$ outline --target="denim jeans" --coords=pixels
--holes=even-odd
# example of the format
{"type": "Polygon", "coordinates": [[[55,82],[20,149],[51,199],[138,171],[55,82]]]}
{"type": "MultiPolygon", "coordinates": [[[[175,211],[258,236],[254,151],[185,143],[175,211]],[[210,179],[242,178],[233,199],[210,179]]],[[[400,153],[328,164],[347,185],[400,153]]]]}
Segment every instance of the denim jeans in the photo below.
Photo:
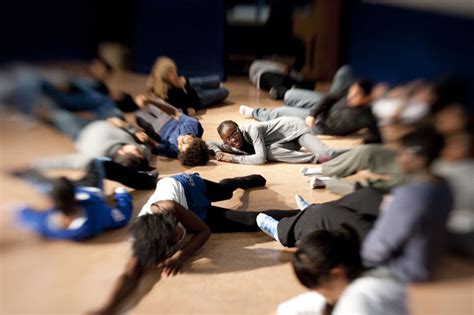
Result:
{"type": "Polygon", "coordinates": [[[211,75],[207,76],[188,78],[191,87],[195,90],[199,98],[200,108],[204,108],[222,102],[229,94],[229,92],[226,88],[220,87],[220,79],[218,75],[211,75]]]}

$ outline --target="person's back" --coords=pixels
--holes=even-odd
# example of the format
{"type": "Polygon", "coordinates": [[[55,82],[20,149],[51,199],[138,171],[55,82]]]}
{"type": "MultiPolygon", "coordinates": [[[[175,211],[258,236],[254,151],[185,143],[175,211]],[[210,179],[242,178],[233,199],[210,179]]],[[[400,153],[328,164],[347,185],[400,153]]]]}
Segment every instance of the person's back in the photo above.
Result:
{"type": "Polygon", "coordinates": [[[77,150],[84,154],[94,157],[103,156],[107,156],[112,148],[117,145],[132,144],[136,145],[137,144],[132,135],[123,130],[112,125],[110,122],[101,120],[102,121],[96,121],[89,124],[82,129],[75,143],[77,150]]]}

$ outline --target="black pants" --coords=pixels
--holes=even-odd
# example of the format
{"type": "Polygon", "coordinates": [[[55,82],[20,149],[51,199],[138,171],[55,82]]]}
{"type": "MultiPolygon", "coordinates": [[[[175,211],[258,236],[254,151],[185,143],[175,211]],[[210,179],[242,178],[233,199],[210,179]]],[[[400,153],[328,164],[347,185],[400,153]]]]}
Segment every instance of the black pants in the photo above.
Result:
{"type": "Polygon", "coordinates": [[[141,171],[137,171],[110,160],[105,160],[95,159],[88,165],[85,176],[75,182],[76,185],[81,186],[90,186],[102,188],[104,178],[119,182],[124,185],[137,190],[151,190],[155,188],[156,184],[156,177],[146,172],[141,171]]]}
{"type": "Polygon", "coordinates": [[[288,75],[280,74],[282,73],[265,72],[260,76],[260,80],[259,84],[261,89],[268,91],[273,88],[276,89],[276,99],[283,99],[286,92],[294,86],[298,88],[314,90],[315,82],[314,80],[303,81],[305,80],[297,80],[293,78],[288,75]]]}
{"type": "MultiPolygon", "coordinates": [[[[256,221],[256,216],[261,212],[249,211],[240,211],[211,206],[207,211],[206,222],[213,233],[232,232],[248,232],[259,231],[256,221]]],[[[206,190],[206,195],[211,202],[226,200],[232,198],[233,193],[237,188],[246,189],[264,186],[266,181],[261,175],[250,175],[248,176],[224,179],[217,183],[211,181],[205,180],[206,190]]],[[[280,210],[263,211],[263,212],[277,219],[295,215],[300,210],[292,210],[288,211],[280,210]]]]}
{"type": "MultiPolygon", "coordinates": [[[[85,176],[73,182],[75,186],[82,186],[103,188],[103,180],[104,178],[117,181],[129,187],[136,189],[150,190],[155,188],[156,184],[156,177],[144,172],[135,171],[118,163],[108,160],[103,160],[95,159],[88,165],[85,176]]],[[[15,176],[27,181],[33,185],[39,190],[44,193],[50,193],[52,186],[52,179],[35,170],[24,171],[12,173],[15,176]]]]}

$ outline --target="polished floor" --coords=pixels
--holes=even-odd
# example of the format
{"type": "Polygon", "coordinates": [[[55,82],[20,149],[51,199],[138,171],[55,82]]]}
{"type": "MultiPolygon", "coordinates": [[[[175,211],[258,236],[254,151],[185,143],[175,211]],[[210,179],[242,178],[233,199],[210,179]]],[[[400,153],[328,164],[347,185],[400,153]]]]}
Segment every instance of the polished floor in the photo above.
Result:
{"type": "MultiPolygon", "coordinates": [[[[0,211],[0,314],[73,314],[84,313],[98,307],[108,295],[115,280],[121,272],[130,253],[126,229],[109,232],[93,240],[82,243],[43,240],[16,227],[13,218],[15,205],[22,201],[42,208],[48,205],[48,200],[23,183],[6,175],[5,170],[23,166],[35,159],[72,151],[73,147],[66,137],[43,125],[31,123],[24,124],[22,120],[4,113],[0,117],[0,211]]],[[[279,302],[305,291],[293,275],[289,262],[291,251],[282,247],[262,233],[235,233],[231,234],[214,234],[204,247],[185,267],[182,274],[175,277],[158,280],[158,275],[150,273],[132,302],[138,302],[131,314],[274,314],[279,302]]],[[[271,208],[282,209],[295,209],[293,195],[298,193],[313,202],[324,202],[338,197],[326,191],[309,189],[307,179],[298,172],[303,164],[270,164],[259,166],[238,165],[212,161],[207,166],[192,168],[183,167],[176,161],[159,157],[157,168],[162,176],[185,172],[198,172],[205,178],[212,180],[257,173],[267,178],[267,187],[246,192],[236,191],[232,199],[216,204],[235,209],[253,211],[271,208]]],[[[471,262],[455,257],[447,257],[441,266],[438,280],[432,283],[410,286],[409,304],[413,314],[422,315],[448,314],[453,315],[474,314],[474,269],[471,262]]],[[[243,78],[231,78],[225,85],[231,91],[227,104],[200,112],[200,118],[205,130],[205,140],[217,139],[216,127],[221,120],[234,119],[239,123],[252,122],[238,114],[239,104],[270,106],[279,106],[281,102],[270,100],[265,92],[259,92],[243,78]]],[[[114,77],[113,85],[135,94],[141,93],[146,78],[139,75],[127,74],[114,77]]],[[[329,146],[355,146],[360,141],[357,137],[342,139],[322,137],[329,146]]],[[[152,191],[133,192],[135,209],[139,209],[152,191]]],[[[396,129],[384,129],[384,134],[390,139],[396,138],[400,131],[396,129]]],[[[119,184],[111,182],[106,187],[109,192],[119,184]]],[[[354,175],[352,179],[360,178],[363,174],[354,175]]],[[[73,177],[80,174],[69,172],[73,177]]]]}

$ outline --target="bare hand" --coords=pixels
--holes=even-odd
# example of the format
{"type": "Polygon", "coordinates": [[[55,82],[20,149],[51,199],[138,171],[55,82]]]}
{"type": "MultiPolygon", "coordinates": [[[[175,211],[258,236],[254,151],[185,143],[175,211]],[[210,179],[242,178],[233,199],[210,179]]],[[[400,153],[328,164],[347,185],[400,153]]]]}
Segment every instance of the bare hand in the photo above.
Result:
{"type": "Polygon", "coordinates": [[[162,273],[162,275],[167,276],[174,276],[180,273],[182,268],[183,263],[180,259],[173,256],[164,261],[164,262],[158,265],[158,268],[163,268],[162,273]]]}
{"type": "Polygon", "coordinates": [[[107,120],[115,126],[119,128],[125,128],[127,125],[127,123],[121,119],[116,117],[107,118],[109,119],[107,120]]]}
{"type": "Polygon", "coordinates": [[[197,115],[196,114],[196,110],[194,108],[190,107],[187,108],[188,116],[194,117],[193,116],[197,115]]]}
{"type": "Polygon", "coordinates": [[[306,125],[310,128],[314,128],[316,124],[316,118],[312,116],[307,116],[309,117],[306,117],[305,121],[306,125]]]}
{"type": "Polygon", "coordinates": [[[135,133],[135,136],[140,142],[145,143],[149,141],[149,137],[148,136],[145,132],[141,131],[139,131],[135,133]]]}
{"type": "Polygon", "coordinates": [[[219,151],[220,152],[216,152],[215,155],[216,160],[224,162],[232,162],[232,159],[230,155],[219,151]]]}
{"type": "Polygon", "coordinates": [[[184,76],[180,76],[177,81],[176,83],[176,87],[179,88],[183,89],[186,85],[186,80],[184,76]]]}
{"type": "Polygon", "coordinates": [[[135,96],[134,100],[136,104],[140,107],[143,107],[148,100],[148,98],[147,96],[143,94],[138,94],[140,95],[135,96]]]}

